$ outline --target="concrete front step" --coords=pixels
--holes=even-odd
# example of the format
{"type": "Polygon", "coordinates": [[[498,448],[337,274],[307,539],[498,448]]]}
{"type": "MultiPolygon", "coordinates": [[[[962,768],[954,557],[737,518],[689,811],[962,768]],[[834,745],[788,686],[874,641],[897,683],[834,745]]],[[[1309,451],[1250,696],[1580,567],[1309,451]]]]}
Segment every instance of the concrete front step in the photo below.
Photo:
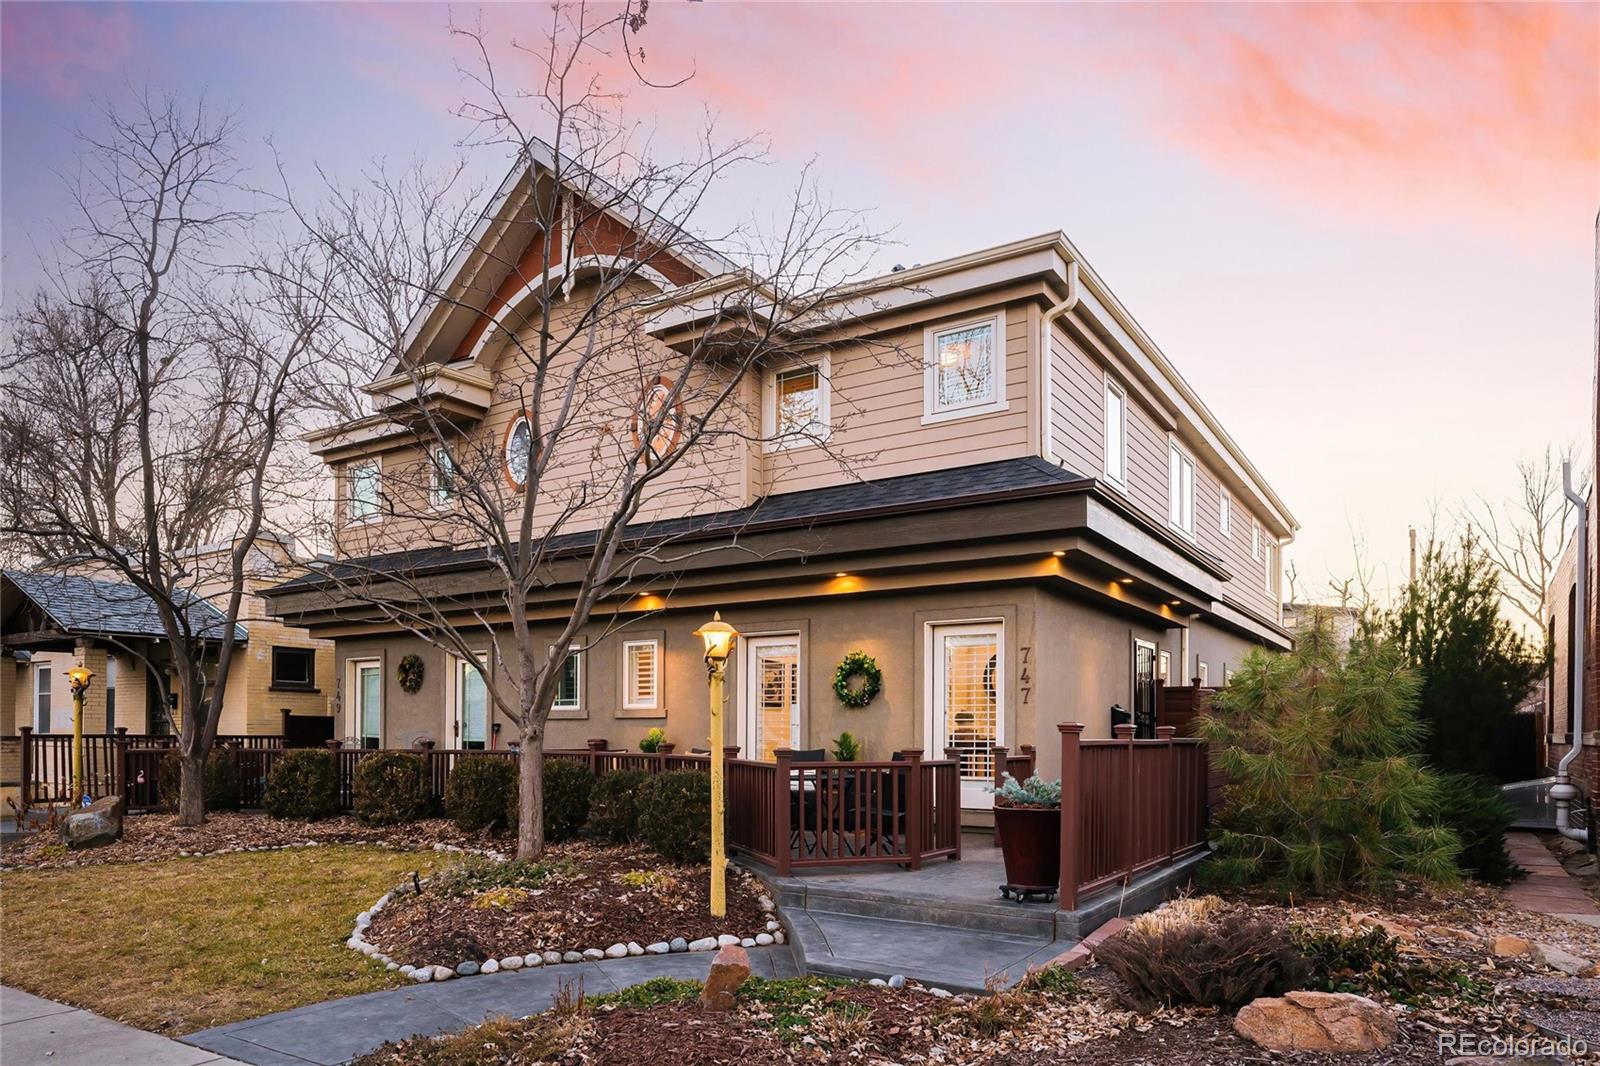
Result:
{"type": "Polygon", "coordinates": [[[1028,903],[998,899],[998,886],[993,900],[948,900],[843,886],[807,884],[803,879],[785,879],[777,884],[778,902],[784,912],[804,910],[1032,938],[1054,939],[1058,936],[1056,904],[1037,900],[1028,903]]]}

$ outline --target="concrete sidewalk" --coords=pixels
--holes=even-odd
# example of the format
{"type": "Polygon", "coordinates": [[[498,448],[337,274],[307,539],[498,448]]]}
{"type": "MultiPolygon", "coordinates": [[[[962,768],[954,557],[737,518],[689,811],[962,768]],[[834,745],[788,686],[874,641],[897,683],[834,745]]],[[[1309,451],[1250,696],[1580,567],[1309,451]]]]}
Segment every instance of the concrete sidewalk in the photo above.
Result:
{"type": "MultiPolygon", "coordinates": [[[[714,952],[695,952],[543,967],[423,984],[338,999],[191,1034],[183,1040],[208,1054],[232,1056],[228,1059],[196,1057],[192,1062],[240,1061],[258,1066],[337,1066],[391,1041],[461,1030],[494,1016],[521,1017],[548,1009],[565,989],[592,996],[634,985],[656,977],[705,980],[714,952]]],[[[787,945],[749,949],[753,974],[771,979],[798,975],[787,945]]]]}
{"type": "Polygon", "coordinates": [[[0,1060],[7,1066],[201,1066],[238,1066],[237,1061],[206,1050],[115,1022],[95,1014],[0,985],[0,1060]]]}
{"type": "Polygon", "coordinates": [[[1567,872],[1536,835],[1525,832],[1513,832],[1506,835],[1506,845],[1512,859],[1528,871],[1528,877],[1513,883],[1502,890],[1508,901],[1523,910],[1594,925],[1600,920],[1600,909],[1593,900],[1567,872]]]}

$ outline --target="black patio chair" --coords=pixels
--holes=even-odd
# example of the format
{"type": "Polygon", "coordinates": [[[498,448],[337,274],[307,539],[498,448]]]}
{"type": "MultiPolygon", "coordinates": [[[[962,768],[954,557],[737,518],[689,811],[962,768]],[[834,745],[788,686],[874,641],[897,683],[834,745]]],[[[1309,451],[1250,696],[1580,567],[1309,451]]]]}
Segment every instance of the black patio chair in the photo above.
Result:
{"type": "MultiPolygon", "coordinates": [[[[789,800],[791,832],[790,845],[792,849],[803,844],[800,822],[800,816],[804,794],[803,784],[791,781],[789,800]]],[[[791,763],[818,763],[826,761],[826,749],[806,749],[794,751],[791,756],[791,763]]],[[[815,825],[811,830],[815,833],[815,825]]]]}

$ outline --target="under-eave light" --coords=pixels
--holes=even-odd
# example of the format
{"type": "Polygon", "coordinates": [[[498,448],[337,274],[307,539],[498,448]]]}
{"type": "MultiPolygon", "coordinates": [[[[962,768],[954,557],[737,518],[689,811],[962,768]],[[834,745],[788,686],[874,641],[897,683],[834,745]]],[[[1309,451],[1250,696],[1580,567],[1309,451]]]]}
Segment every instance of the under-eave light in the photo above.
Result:
{"type": "Polygon", "coordinates": [[[1062,550],[1056,550],[1051,553],[1052,556],[1056,558],[1060,558],[1065,556],[1066,552],[1062,550]]]}
{"type": "Polygon", "coordinates": [[[1127,576],[1123,576],[1118,579],[1119,582],[1126,585],[1134,583],[1134,578],[1127,576]]]}

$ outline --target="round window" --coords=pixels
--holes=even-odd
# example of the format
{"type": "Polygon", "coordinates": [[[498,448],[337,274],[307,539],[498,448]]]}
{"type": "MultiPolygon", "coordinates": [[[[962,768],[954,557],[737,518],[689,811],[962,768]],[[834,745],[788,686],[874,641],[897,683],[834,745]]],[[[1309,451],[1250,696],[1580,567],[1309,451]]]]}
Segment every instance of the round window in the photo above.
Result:
{"type": "Polygon", "coordinates": [[[519,416],[509,429],[506,437],[504,461],[506,477],[511,486],[518,489],[525,488],[528,478],[531,438],[531,426],[527,416],[519,416]]]}
{"type": "Polygon", "coordinates": [[[679,444],[683,424],[681,403],[673,401],[673,384],[669,378],[661,377],[646,387],[633,420],[633,438],[636,446],[641,442],[641,434],[652,430],[648,441],[647,462],[657,462],[679,444]]]}

